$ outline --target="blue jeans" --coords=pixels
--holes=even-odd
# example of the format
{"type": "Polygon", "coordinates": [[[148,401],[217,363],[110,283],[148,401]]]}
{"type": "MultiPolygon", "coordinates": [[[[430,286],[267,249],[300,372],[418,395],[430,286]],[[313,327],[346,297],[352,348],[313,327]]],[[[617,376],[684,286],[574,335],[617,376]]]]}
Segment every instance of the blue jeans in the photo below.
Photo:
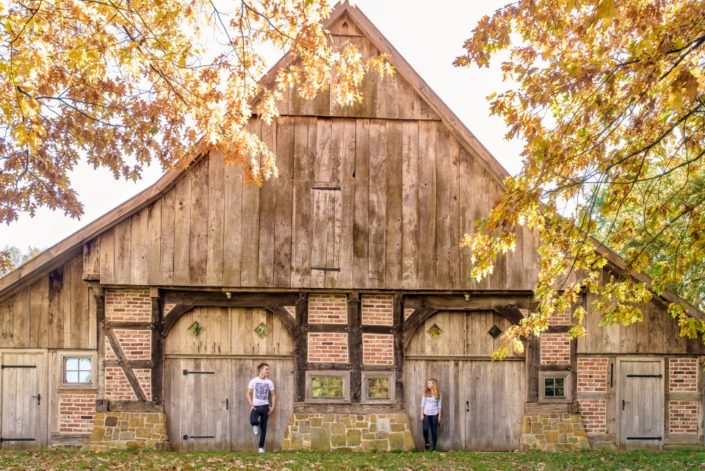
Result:
{"type": "Polygon", "coordinates": [[[255,406],[250,415],[250,424],[253,426],[260,426],[259,441],[258,448],[264,448],[267,428],[267,424],[269,412],[269,405],[264,405],[260,406],[255,406]]]}
{"type": "Polygon", "coordinates": [[[428,415],[424,414],[422,425],[423,433],[425,444],[427,448],[430,446],[431,451],[436,449],[438,433],[438,415],[428,415]],[[433,442],[429,443],[429,430],[430,430],[432,441],[433,442]]]}

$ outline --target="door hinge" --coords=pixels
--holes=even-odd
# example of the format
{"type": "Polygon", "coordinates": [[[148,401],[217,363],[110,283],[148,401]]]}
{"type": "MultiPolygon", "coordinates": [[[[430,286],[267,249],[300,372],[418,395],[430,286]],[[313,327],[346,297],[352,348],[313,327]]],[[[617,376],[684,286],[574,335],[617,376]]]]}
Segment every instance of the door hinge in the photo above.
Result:
{"type": "Polygon", "coordinates": [[[195,374],[213,374],[214,376],[215,372],[213,371],[190,371],[186,369],[183,370],[183,375],[186,376],[190,374],[194,375],[195,374]]]}
{"type": "Polygon", "coordinates": [[[0,437],[0,443],[3,442],[11,442],[20,441],[24,442],[35,441],[37,440],[34,438],[8,438],[0,437]]]}
{"type": "Polygon", "coordinates": [[[626,377],[631,378],[629,377],[638,378],[662,378],[662,374],[627,374],[626,377]]]}
{"type": "Polygon", "coordinates": [[[27,369],[36,368],[36,365],[14,365],[8,364],[10,365],[2,365],[0,368],[3,369],[22,368],[27,369]]]}
{"type": "Polygon", "coordinates": [[[184,435],[183,436],[183,440],[194,439],[213,439],[216,437],[214,436],[191,436],[187,434],[186,434],[184,435]]]}
{"type": "Polygon", "coordinates": [[[660,436],[656,437],[626,437],[627,440],[662,440],[662,437],[660,436]]]}

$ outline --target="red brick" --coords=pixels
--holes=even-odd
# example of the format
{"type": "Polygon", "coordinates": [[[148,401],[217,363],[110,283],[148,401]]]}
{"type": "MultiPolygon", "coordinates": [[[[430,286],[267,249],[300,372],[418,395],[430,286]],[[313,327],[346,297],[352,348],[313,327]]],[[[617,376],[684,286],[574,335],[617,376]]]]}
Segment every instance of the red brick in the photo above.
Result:
{"type": "Polygon", "coordinates": [[[698,434],[699,406],[699,401],[669,401],[669,431],[673,434],[698,434]]]}
{"type": "Polygon", "coordinates": [[[605,357],[584,357],[578,358],[577,365],[577,388],[578,392],[607,392],[607,385],[608,375],[609,359],[605,357]]]}
{"type": "Polygon", "coordinates": [[[366,365],[380,365],[382,366],[394,364],[394,340],[393,335],[387,334],[375,334],[363,333],[363,363],[366,365]]]}
{"type": "Polygon", "coordinates": [[[151,321],[151,300],[148,288],[132,288],[128,289],[107,289],[105,292],[105,309],[106,319],[110,322],[147,322],[151,321]]]}
{"type": "Polygon", "coordinates": [[[692,358],[685,357],[681,358],[669,358],[669,392],[697,392],[698,370],[698,358],[692,358]]]}
{"type": "Polygon", "coordinates": [[[541,350],[541,365],[565,365],[570,364],[570,342],[567,333],[557,333],[553,334],[549,333],[543,333],[540,338],[541,350]]]}
{"type": "Polygon", "coordinates": [[[308,361],[322,363],[348,363],[348,337],[346,333],[309,333],[308,340],[308,361]]]}
{"type": "Polygon", "coordinates": [[[586,431],[589,435],[600,435],[606,433],[606,411],[607,407],[606,400],[598,399],[591,399],[589,400],[579,400],[578,402],[580,415],[582,416],[586,431]]]}
{"type": "Polygon", "coordinates": [[[393,295],[364,295],[361,300],[362,310],[362,325],[372,325],[393,326],[393,295]]]}
{"type": "MultiPolygon", "coordinates": [[[[137,398],[121,367],[105,367],[105,398],[109,400],[136,400],[137,398]]],[[[151,400],[151,369],[133,369],[134,372],[142,389],[148,400],[151,400]]]]}
{"type": "Polygon", "coordinates": [[[93,392],[77,393],[69,393],[59,392],[59,433],[88,433],[92,432],[94,421],[96,394],[93,392]]]}
{"type": "Polygon", "coordinates": [[[347,324],[347,296],[343,294],[326,294],[322,295],[310,295],[308,302],[308,322],[312,324],[347,324]]]}

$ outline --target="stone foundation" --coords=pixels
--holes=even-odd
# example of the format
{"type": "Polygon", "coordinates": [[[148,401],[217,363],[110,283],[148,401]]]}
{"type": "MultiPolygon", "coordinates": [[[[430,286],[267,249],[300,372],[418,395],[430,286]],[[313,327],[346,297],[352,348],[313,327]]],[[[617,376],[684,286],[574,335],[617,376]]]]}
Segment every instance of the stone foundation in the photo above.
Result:
{"type": "Polygon", "coordinates": [[[153,448],[163,450],[169,450],[169,444],[166,423],[166,414],[158,412],[96,412],[91,442],[91,448],[95,451],[100,451],[108,449],[129,448],[153,448]]]}
{"type": "Polygon", "coordinates": [[[283,450],[319,450],[384,451],[413,450],[415,446],[411,433],[409,419],[404,412],[383,414],[344,414],[322,413],[294,413],[289,419],[282,446],[283,450]]]}
{"type": "Polygon", "coordinates": [[[557,413],[546,415],[525,415],[522,424],[522,434],[520,444],[521,450],[561,451],[568,450],[585,450],[590,449],[590,445],[582,418],[579,414],[563,413],[557,413]]]}

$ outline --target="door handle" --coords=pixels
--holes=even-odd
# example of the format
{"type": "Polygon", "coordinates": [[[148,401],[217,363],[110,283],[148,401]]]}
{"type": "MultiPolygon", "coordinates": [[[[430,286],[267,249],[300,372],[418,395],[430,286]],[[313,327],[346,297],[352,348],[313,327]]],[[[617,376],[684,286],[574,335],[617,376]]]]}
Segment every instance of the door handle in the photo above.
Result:
{"type": "Polygon", "coordinates": [[[470,411],[469,402],[470,401],[466,401],[466,407],[465,411],[468,412],[470,411]]]}
{"type": "Polygon", "coordinates": [[[629,401],[622,400],[622,411],[626,410],[625,409],[626,404],[630,403],[629,402],[629,401]]]}
{"type": "Polygon", "coordinates": [[[225,406],[226,410],[229,410],[229,398],[226,398],[224,402],[225,402],[225,406]]]}
{"type": "Polygon", "coordinates": [[[41,394],[36,394],[38,395],[33,395],[32,398],[36,398],[37,400],[37,406],[40,406],[41,404],[41,394]]]}

